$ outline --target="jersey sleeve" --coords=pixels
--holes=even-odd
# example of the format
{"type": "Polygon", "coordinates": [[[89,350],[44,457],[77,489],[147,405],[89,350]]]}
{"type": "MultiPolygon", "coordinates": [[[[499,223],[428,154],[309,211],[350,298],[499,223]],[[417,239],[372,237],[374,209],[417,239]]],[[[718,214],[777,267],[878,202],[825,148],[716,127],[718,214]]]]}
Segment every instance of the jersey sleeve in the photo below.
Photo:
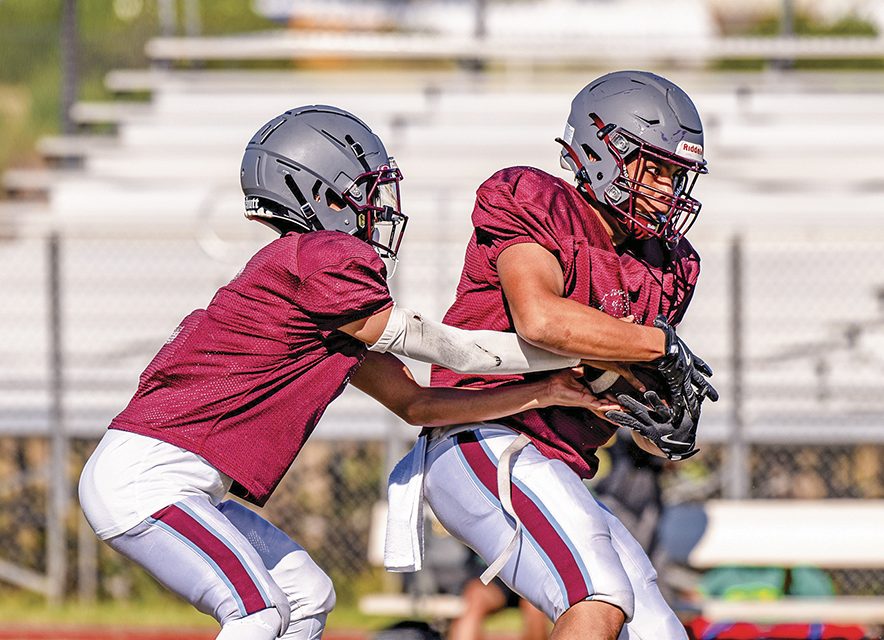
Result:
{"type": "Polygon", "coordinates": [[[692,299],[700,273],[700,256],[686,239],[682,237],[674,253],[673,268],[663,275],[663,284],[665,295],[671,302],[667,315],[671,323],[676,324],[681,322],[692,299]]]}
{"type": "Polygon", "coordinates": [[[331,330],[353,321],[373,315],[389,306],[393,303],[386,280],[386,273],[383,263],[372,248],[364,242],[337,232],[330,232],[342,237],[334,238],[331,244],[320,238],[309,247],[309,253],[305,261],[308,267],[304,273],[298,292],[297,303],[305,314],[310,316],[321,329],[331,330]]]}
{"type": "Polygon", "coordinates": [[[561,250],[551,218],[551,213],[555,206],[554,199],[557,185],[550,183],[550,176],[528,167],[514,167],[499,171],[479,187],[472,218],[478,243],[487,247],[489,258],[494,262],[503,250],[515,244],[524,243],[537,243],[558,258],[561,250]]]}

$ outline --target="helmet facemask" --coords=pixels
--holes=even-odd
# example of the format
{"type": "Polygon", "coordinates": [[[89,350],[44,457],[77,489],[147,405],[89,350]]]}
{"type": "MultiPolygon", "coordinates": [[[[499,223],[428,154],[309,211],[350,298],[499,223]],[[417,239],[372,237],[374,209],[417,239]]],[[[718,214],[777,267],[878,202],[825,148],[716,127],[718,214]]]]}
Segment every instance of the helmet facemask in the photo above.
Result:
{"type": "MultiPolygon", "coordinates": [[[[556,139],[564,148],[564,152],[574,165],[575,175],[581,187],[592,199],[608,206],[625,225],[630,234],[637,237],[654,237],[662,239],[672,246],[676,245],[694,223],[701,209],[701,203],[691,195],[699,175],[709,173],[704,160],[687,159],[650,144],[621,128],[604,124],[590,113],[598,128],[599,136],[616,164],[616,175],[602,194],[596,194],[589,185],[589,174],[593,165],[583,166],[572,146],[560,137],[556,139]],[[649,162],[664,163],[676,168],[672,175],[672,191],[642,182],[649,162]],[[645,212],[635,205],[639,199],[664,206],[645,212]],[[634,176],[629,174],[629,163],[636,158],[634,176]]],[[[586,155],[591,158],[591,150],[585,148],[586,155]]]]}
{"type": "Polygon", "coordinates": [[[389,165],[381,165],[378,169],[360,174],[342,194],[344,201],[356,214],[357,235],[373,247],[383,261],[387,269],[387,278],[392,277],[398,263],[398,250],[409,218],[401,212],[400,190],[399,186],[402,176],[393,159],[389,158],[389,165]]]}
{"type": "Polygon", "coordinates": [[[688,231],[696,220],[702,205],[691,194],[699,176],[708,172],[704,162],[689,160],[649,144],[628,132],[621,129],[616,129],[606,137],[605,141],[619,168],[619,174],[604,191],[604,201],[623,221],[633,235],[657,237],[674,246],[688,231]],[[651,170],[648,165],[664,163],[673,168],[670,190],[643,181],[645,174],[651,170]],[[642,201],[651,205],[648,211],[637,205],[642,201]],[[629,171],[629,162],[635,158],[633,176],[629,171]]]}

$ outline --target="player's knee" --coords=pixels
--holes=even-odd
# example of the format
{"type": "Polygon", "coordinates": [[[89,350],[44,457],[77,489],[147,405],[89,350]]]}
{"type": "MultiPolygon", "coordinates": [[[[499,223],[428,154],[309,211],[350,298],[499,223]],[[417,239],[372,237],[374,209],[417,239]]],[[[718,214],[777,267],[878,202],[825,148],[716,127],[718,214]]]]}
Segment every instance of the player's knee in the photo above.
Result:
{"type": "Polygon", "coordinates": [[[617,606],[607,601],[593,600],[583,600],[573,605],[556,620],[554,635],[566,638],[576,638],[585,636],[585,629],[592,629],[594,633],[593,638],[603,638],[613,640],[618,637],[627,619],[623,611],[617,606]]]}
{"type": "Polygon", "coordinates": [[[612,605],[612,609],[618,610],[617,615],[621,612],[625,617],[625,621],[628,622],[632,620],[635,612],[635,593],[631,590],[620,590],[602,594],[594,594],[591,601],[605,603],[612,605]]]}
{"type": "Polygon", "coordinates": [[[486,616],[503,608],[506,606],[506,597],[498,586],[493,583],[486,585],[479,580],[475,579],[468,582],[465,587],[462,595],[467,612],[479,616],[486,616]]]}
{"type": "Polygon", "coordinates": [[[224,623],[220,633],[216,636],[216,640],[275,640],[281,632],[283,621],[280,613],[276,607],[271,607],[224,623]]]}
{"type": "Polygon", "coordinates": [[[309,593],[303,593],[297,594],[297,600],[292,602],[292,612],[293,620],[296,616],[304,618],[309,617],[327,616],[332,610],[336,603],[336,595],[332,581],[319,567],[311,562],[301,570],[301,575],[306,577],[310,586],[309,593]]]}
{"type": "Polygon", "coordinates": [[[314,611],[325,615],[329,614],[333,609],[336,603],[336,593],[331,579],[324,573],[320,571],[316,577],[316,583],[315,596],[311,605],[314,611]]]}
{"type": "Polygon", "coordinates": [[[335,591],[331,579],[304,553],[290,553],[282,558],[275,566],[269,569],[274,580],[286,595],[291,607],[291,619],[321,618],[324,625],[324,618],[334,608],[336,601],[335,591]]]}

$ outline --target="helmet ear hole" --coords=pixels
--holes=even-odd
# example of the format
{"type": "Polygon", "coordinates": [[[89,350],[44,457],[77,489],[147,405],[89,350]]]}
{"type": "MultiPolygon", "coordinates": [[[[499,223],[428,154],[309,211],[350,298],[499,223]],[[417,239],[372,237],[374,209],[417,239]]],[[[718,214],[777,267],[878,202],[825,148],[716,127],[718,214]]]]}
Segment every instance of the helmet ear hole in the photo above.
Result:
{"type": "Polygon", "coordinates": [[[348,205],[346,201],[330,188],[327,188],[325,192],[325,203],[331,210],[344,210],[348,205]]]}
{"type": "Polygon", "coordinates": [[[600,156],[592,150],[588,144],[582,143],[581,147],[587,158],[590,163],[600,162],[601,160],[600,156]]]}

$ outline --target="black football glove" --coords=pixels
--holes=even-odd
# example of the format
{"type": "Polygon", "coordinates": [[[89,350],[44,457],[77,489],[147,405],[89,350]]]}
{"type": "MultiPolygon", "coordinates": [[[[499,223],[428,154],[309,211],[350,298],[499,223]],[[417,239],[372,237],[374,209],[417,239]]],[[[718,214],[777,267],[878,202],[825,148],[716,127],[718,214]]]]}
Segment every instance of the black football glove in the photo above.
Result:
{"type": "Polygon", "coordinates": [[[680,424],[685,413],[689,414],[691,421],[696,424],[699,419],[701,402],[707,397],[714,402],[719,398],[718,392],[706,379],[712,375],[712,369],[701,359],[693,354],[684,342],[677,335],[674,328],[669,324],[665,316],[661,315],[654,320],[654,326],[663,330],[666,337],[665,354],[650,363],[657,368],[666,382],[671,400],[672,423],[680,424]]]}
{"type": "Polygon", "coordinates": [[[690,412],[684,412],[681,421],[674,425],[672,412],[654,391],[645,391],[644,396],[648,406],[625,394],[617,395],[618,400],[625,411],[610,410],[605,414],[608,419],[620,426],[635,430],[654,444],[671,460],[677,461],[686,459],[697,453],[696,442],[697,423],[691,417],[690,412]]]}

